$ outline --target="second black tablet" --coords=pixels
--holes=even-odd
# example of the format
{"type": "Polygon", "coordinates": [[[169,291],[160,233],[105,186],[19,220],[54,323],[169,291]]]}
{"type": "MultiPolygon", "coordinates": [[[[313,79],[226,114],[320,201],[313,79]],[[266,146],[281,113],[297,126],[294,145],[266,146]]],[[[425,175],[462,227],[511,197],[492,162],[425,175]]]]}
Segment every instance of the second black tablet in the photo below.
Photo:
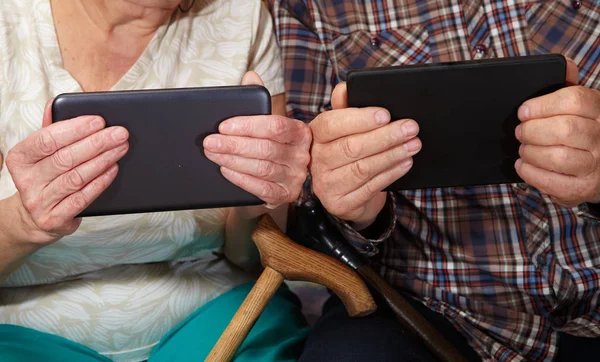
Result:
{"type": "Polygon", "coordinates": [[[419,135],[424,147],[414,158],[414,165],[407,175],[393,183],[388,189],[395,190],[508,183],[521,182],[513,166],[518,157],[519,144],[514,135],[515,128],[520,122],[517,117],[517,109],[526,100],[558,90],[565,85],[566,61],[562,55],[533,56],[452,63],[430,64],[357,70],[349,72],[347,81],[349,107],[379,106],[389,110],[393,120],[408,118],[416,120],[420,127],[419,135]]]}
{"type": "Polygon", "coordinates": [[[261,204],[261,200],[231,183],[220,174],[219,166],[205,158],[202,143],[207,134],[218,133],[218,125],[227,118],[243,115],[271,114],[271,98],[266,88],[257,86],[236,86],[232,87],[221,87],[66,94],[55,98],[52,108],[53,121],[60,121],[83,115],[99,115],[105,119],[107,126],[121,125],[128,129],[130,146],[128,153],[119,163],[119,173],[110,187],[79,216],[89,216],[222,207],[261,204]]]}

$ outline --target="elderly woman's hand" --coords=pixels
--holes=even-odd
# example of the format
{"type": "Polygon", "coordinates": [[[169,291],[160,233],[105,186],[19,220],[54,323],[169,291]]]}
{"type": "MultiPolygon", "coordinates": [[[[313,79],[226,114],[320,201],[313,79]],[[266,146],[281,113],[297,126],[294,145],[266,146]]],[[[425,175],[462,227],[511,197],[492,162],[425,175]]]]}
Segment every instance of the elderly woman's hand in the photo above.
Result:
{"type": "MultiPolygon", "coordinates": [[[[302,122],[279,115],[261,115],[236,117],[223,121],[219,127],[219,133],[206,137],[204,141],[205,155],[211,160],[221,166],[221,172],[228,180],[273,206],[295,201],[299,195],[303,184],[308,174],[308,166],[310,159],[309,150],[312,139],[311,132],[308,126],[302,122]]],[[[250,72],[244,77],[243,84],[261,84],[260,78],[254,72],[250,72]]]]}
{"type": "Polygon", "coordinates": [[[74,218],[96,199],[113,181],[118,171],[117,161],[125,155],[129,148],[127,130],[121,127],[105,128],[105,121],[98,116],[80,117],[51,124],[50,101],[44,110],[43,128],[32,134],[9,151],[6,157],[6,165],[19,192],[14,196],[21,225],[17,225],[21,236],[25,241],[43,244],[50,243],[65,235],[73,233],[78,227],[81,221],[74,218]]]}

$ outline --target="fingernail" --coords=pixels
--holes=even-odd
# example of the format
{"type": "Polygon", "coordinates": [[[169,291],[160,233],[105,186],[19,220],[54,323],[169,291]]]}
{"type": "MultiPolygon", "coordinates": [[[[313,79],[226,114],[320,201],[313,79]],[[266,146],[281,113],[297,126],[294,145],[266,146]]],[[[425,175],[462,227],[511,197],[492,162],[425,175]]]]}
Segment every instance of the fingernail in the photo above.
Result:
{"type": "Polygon", "coordinates": [[[219,127],[219,131],[223,133],[231,133],[234,129],[234,125],[230,123],[224,123],[221,123],[219,127]]]}
{"type": "Polygon", "coordinates": [[[404,160],[400,163],[400,166],[406,168],[411,167],[413,163],[413,159],[412,158],[408,158],[404,160]]]}
{"type": "Polygon", "coordinates": [[[519,108],[518,113],[518,118],[521,120],[528,120],[530,116],[530,110],[528,106],[527,105],[523,105],[519,108]]]}
{"type": "Polygon", "coordinates": [[[522,132],[521,125],[518,125],[515,130],[515,137],[518,139],[516,140],[521,140],[522,132]]]}
{"type": "Polygon", "coordinates": [[[391,120],[390,116],[389,112],[388,112],[384,110],[380,110],[376,112],[375,116],[376,122],[378,125],[382,125],[387,123],[391,120]]]}
{"type": "Polygon", "coordinates": [[[403,132],[406,137],[410,137],[415,136],[418,132],[419,129],[417,124],[413,121],[408,121],[403,124],[402,128],[403,132]]]}
{"type": "Polygon", "coordinates": [[[90,121],[90,127],[95,130],[103,128],[105,123],[104,122],[102,118],[96,117],[92,117],[90,121]]]}
{"type": "Polygon", "coordinates": [[[411,139],[411,140],[405,143],[404,146],[406,151],[409,152],[417,151],[420,147],[420,141],[417,139],[411,139]]]}
{"type": "Polygon", "coordinates": [[[205,148],[212,149],[217,149],[220,147],[220,143],[219,139],[215,137],[210,136],[206,138],[205,139],[203,143],[205,148]]]}
{"type": "Polygon", "coordinates": [[[128,136],[128,132],[123,128],[122,127],[118,127],[114,129],[112,133],[113,139],[116,141],[121,142],[126,140],[128,136]]]}

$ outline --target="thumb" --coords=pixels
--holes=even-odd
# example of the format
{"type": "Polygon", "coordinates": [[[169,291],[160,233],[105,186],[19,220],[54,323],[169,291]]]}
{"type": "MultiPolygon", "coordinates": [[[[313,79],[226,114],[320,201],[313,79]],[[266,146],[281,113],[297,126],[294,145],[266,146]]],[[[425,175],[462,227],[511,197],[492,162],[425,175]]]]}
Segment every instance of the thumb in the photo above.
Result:
{"type": "Polygon", "coordinates": [[[567,85],[577,85],[579,82],[579,75],[578,68],[576,64],[572,59],[568,58],[566,58],[567,62],[566,81],[567,85]]]}
{"type": "Polygon", "coordinates": [[[246,72],[242,79],[241,85],[255,85],[264,86],[264,83],[261,78],[256,72],[252,71],[247,71],[249,72],[246,72]]]}
{"type": "Polygon", "coordinates": [[[52,124],[52,106],[54,98],[53,98],[49,100],[48,100],[45,106],[43,116],[42,127],[46,127],[52,124]]]}
{"type": "Polygon", "coordinates": [[[340,83],[334,88],[331,99],[331,104],[333,109],[342,109],[348,107],[347,94],[347,84],[344,82],[340,83]]]}

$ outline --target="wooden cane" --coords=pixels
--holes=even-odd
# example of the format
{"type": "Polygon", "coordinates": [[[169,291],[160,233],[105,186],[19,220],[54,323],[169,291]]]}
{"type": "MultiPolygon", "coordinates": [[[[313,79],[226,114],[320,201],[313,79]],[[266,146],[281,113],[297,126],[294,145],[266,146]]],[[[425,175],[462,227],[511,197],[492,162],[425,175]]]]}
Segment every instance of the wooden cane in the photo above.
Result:
{"type": "Polygon", "coordinates": [[[259,250],[262,263],[265,269],[208,356],[205,361],[214,362],[230,361],[260,315],[276,291],[285,280],[299,280],[312,282],[320,284],[330,289],[340,297],[350,316],[363,316],[373,313],[377,307],[370,293],[363,280],[347,266],[335,259],[313,250],[304,247],[292,241],[281,232],[270,216],[264,215],[252,237],[259,250]]]}

